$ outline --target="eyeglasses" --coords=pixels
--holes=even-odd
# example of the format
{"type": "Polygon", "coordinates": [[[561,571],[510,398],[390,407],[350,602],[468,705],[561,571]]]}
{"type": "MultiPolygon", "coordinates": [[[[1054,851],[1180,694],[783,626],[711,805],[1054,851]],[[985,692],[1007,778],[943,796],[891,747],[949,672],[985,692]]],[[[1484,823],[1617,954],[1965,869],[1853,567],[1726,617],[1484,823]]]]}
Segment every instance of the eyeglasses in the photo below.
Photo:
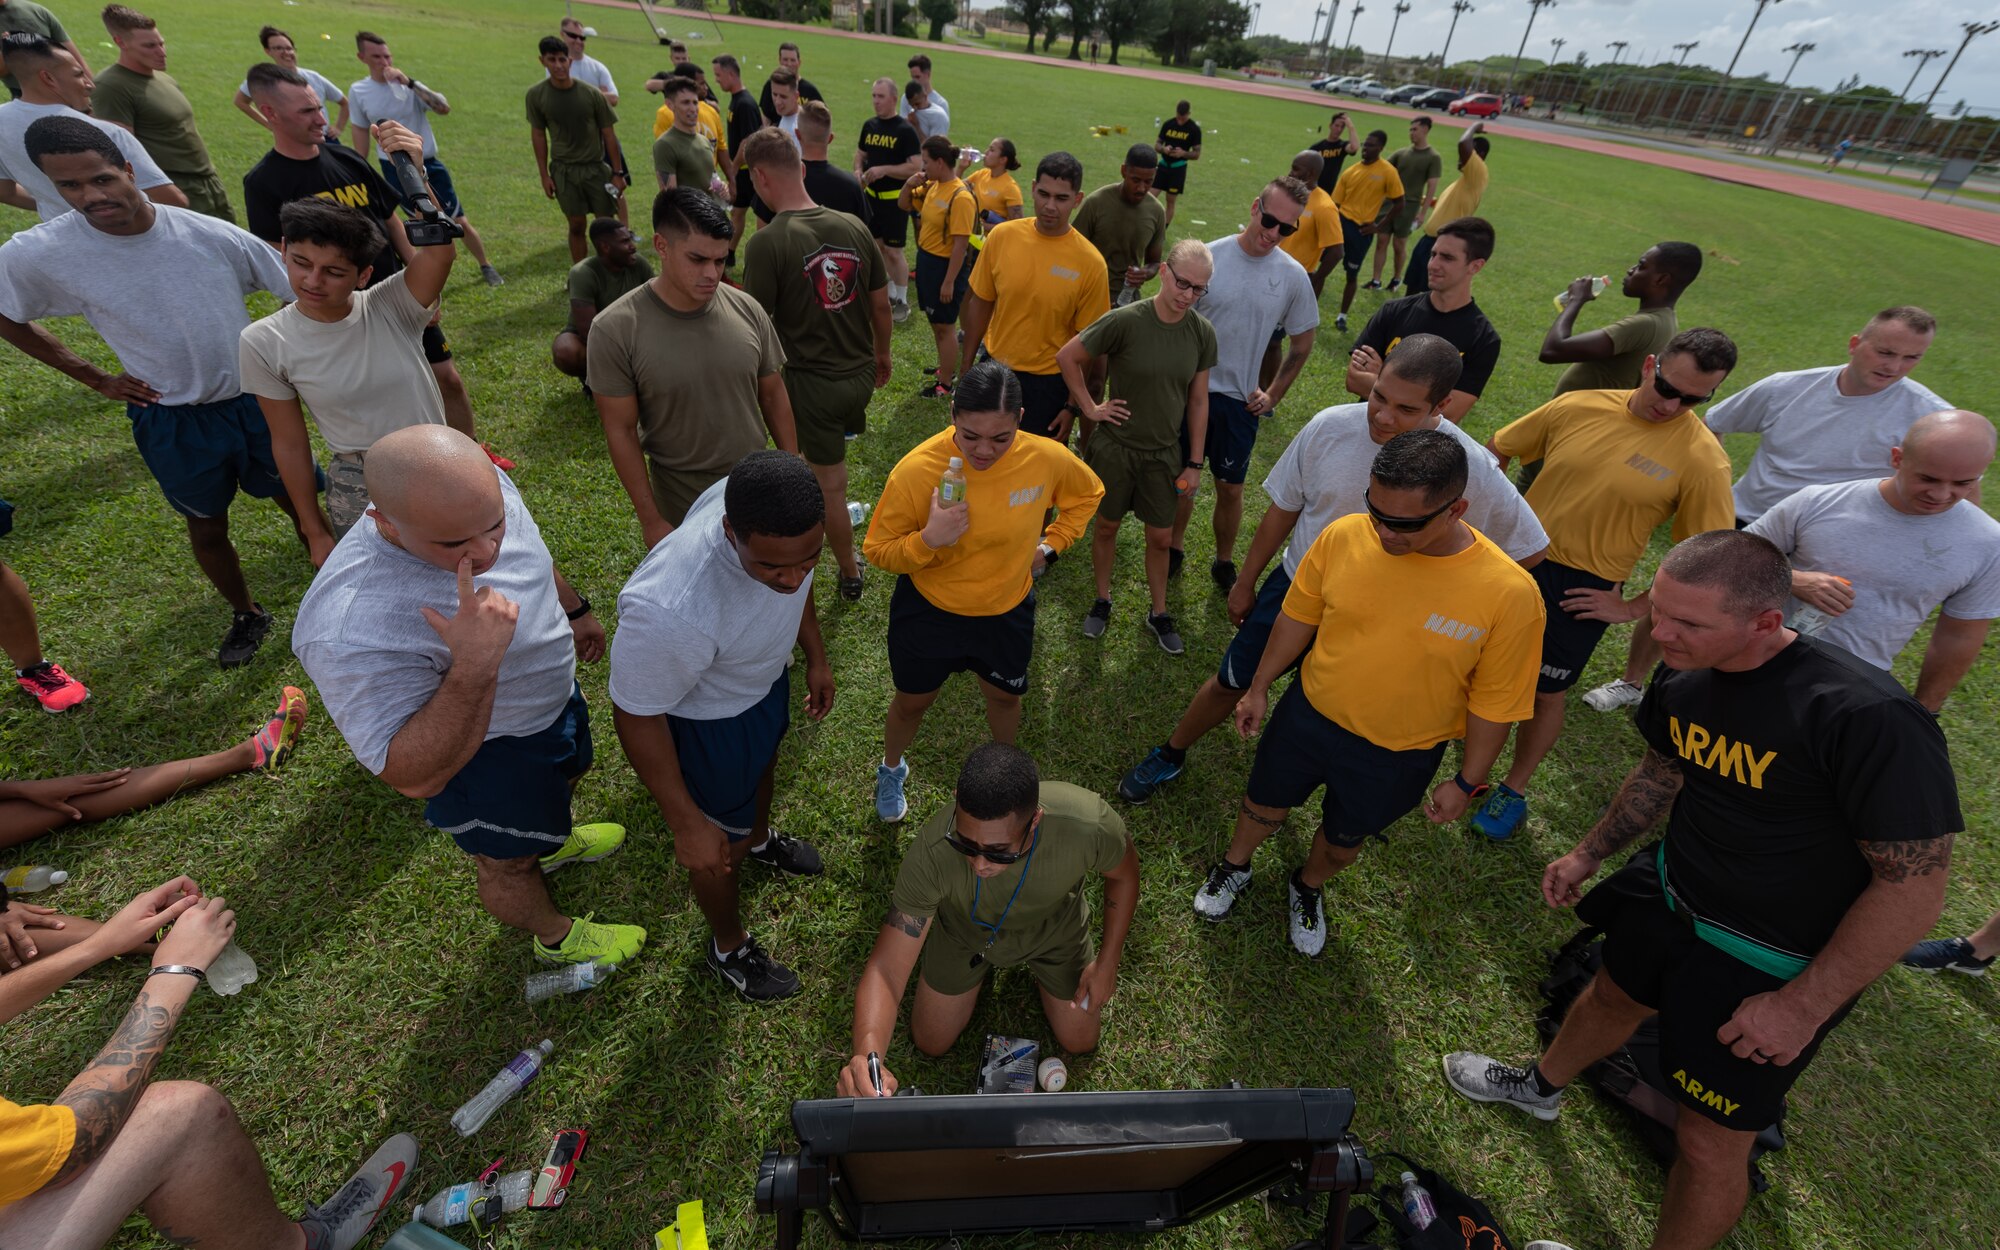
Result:
{"type": "Polygon", "coordinates": [[[1276,230],[1280,238],[1286,238],[1296,233],[1299,227],[1296,222],[1285,223],[1262,209],[1261,196],[1256,202],[1257,207],[1262,226],[1266,229],[1276,230]]]}
{"type": "MultiPolygon", "coordinates": [[[[984,858],[990,863],[1000,866],[1010,865],[1021,860],[1028,854],[1029,850],[1006,851],[993,849],[971,841],[958,832],[956,825],[957,816],[954,812],[953,826],[946,831],[944,840],[955,850],[968,858],[984,858]]],[[[1034,826],[1030,824],[1031,833],[1034,826]]]]}
{"type": "Polygon", "coordinates": [[[1206,296],[1209,291],[1208,285],[1200,285],[1189,282],[1182,278],[1168,265],[1163,266],[1181,289],[1191,291],[1198,299],[1206,296]]]}
{"type": "Polygon", "coordinates": [[[1364,489],[1364,503],[1367,511],[1372,519],[1386,529],[1399,533],[1416,533],[1427,527],[1438,517],[1446,512],[1458,501],[1456,497],[1433,511],[1420,517],[1398,517],[1383,513],[1373,504],[1368,491],[1364,489]]]}
{"type": "Polygon", "coordinates": [[[1668,400],[1679,400],[1684,407],[1695,407],[1709,402],[1713,397],[1714,391],[1705,394],[1695,395],[1680,389],[1667,382],[1656,362],[1652,385],[1661,397],[1668,400]]]}

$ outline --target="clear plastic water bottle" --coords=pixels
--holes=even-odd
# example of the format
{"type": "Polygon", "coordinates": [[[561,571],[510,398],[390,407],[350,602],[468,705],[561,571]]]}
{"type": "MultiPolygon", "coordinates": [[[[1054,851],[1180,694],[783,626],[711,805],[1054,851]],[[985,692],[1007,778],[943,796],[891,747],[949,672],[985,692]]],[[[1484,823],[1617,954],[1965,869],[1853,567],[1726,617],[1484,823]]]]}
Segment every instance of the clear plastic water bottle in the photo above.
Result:
{"type": "Polygon", "coordinates": [[[469,1137],[478,1131],[500,1107],[526,1087],[540,1072],[553,1048],[552,1040],[544,1039],[538,1046],[522,1051],[495,1076],[482,1091],[453,1114],[450,1122],[462,1137],[469,1137]]]}
{"type": "Polygon", "coordinates": [[[859,527],[865,523],[872,509],[870,504],[859,501],[848,501],[846,506],[851,525],[859,527]]]}
{"type": "Polygon", "coordinates": [[[8,869],[0,879],[9,894],[32,894],[63,883],[70,878],[66,871],[45,865],[29,864],[8,869]]]}
{"type": "Polygon", "coordinates": [[[1128,278],[1122,286],[1115,303],[1117,307],[1127,306],[1138,301],[1142,294],[1143,284],[1136,284],[1132,282],[1128,278]]]}
{"type": "Polygon", "coordinates": [[[258,970],[254,960],[232,940],[215,958],[205,971],[206,984],[216,993],[223,996],[232,996],[238,993],[247,985],[258,980],[258,970]]]}
{"type": "Polygon", "coordinates": [[[593,961],[531,974],[526,979],[525,994],[527,1003],[535,1003],[552,998],[593,988],[607,980],[617,967],[615,963],[593,961]]]}
{"type": "Polygon", "coordinates": [[[966,479],[961,458],[955,456],[950,458],[947,470],[942,475],[939,488],[940,501],[947,507],[966,501],[966,479]]]}
{"type": "Polygon", "coordinates": [[[503,1175],[490,1182],[472,1181],[450,1186],[439,1191],[430,1199],[414,1209],[412,1217],[437,1229],[469,1223],[475,1202],[497,1196],[504,1211],[510,1213],[525,1208],[532,1190],[534,1172],[523,1170],[503,1175]]]}
{"type": "Polygon", "coordinates": [[[1401,1175],[1403,1212],[1416,1229],[1420,1231],[1429,1227],[1437,1218],[1437,1211],[1432,1197],[1418,1182],[1414,1173],[1405,1171],[1401,1175]]]}
{"type": "MultiPolygon", "coordinates": [[[[1590,279],[1593,298],[1601,295],[1608,285],[1608,276],[1595,276],[1590,279]]],[[[1558,313],[1567,307],[1568,287],[1554,295],[1554,305],[1558,313]]]]}

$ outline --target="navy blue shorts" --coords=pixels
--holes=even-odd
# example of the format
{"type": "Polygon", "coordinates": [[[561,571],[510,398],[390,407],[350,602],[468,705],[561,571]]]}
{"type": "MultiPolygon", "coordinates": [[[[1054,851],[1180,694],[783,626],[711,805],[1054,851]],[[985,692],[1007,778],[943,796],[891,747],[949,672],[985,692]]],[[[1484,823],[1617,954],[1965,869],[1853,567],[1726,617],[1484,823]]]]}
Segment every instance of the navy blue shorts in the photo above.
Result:
{"type": "Polygon", "coordinates": [[[1044,375],[1016,371],[1015,375],[1023,389],[1023,415],[1020,427],[1022,431],[1049,437],[1056,426],[1064,419],[1066,406],[1071,402],[1067,384],[1059,373],[1044,375]]]}
{"type": "Polygon", "coordinates": [[[1420,749],[1393,752],[1351,732],[1324,715],[1310,703],[1300,682],[1294,681],[1286,691],[1263,727],[1246,790],[1246,799],[1262,807],[1290,809],[1301,805],[1323,784],[1321,833],[1331,846],[1357,848],[1370,837],[1376,837],[1422,802],[1443,756],[1446,743],[1420,749]]]}
{"type": "Polygon", "coordinates": [[[1540,674],[1537,683],[1537,693],[1561,693],[1575,685],[1608,626],[1606,622],[1582,619],[1561,607],[1564,596],[1572,589],[1617,589],[1619,585],[1592,574],[1545,558],[1530,571],[1544,598],[1546,615],[1540,674]]]}
{"type": "Polygon", "coordinates": [[[1342,265],[1348,275],[1358,275],[1374,240],[1375,235],[1360,233],[1362,223],[1357,223],[1342,215],[1340,219],[1343,233],[1343,244],[1342,265]]]}
{"type": "Polygon", "coordinates": [[[965,616],[937,607],[924,598],[907,574],[898,577],[892,596],[887,637],[887,649],[895,690],[908,694],[928,694],[938,690],[953,673],[966,670],[997,689],[1018,695],[1026,691],[1033,646],[1036,597],[1032,590],[1015,607],[993,616],[965,616]]]}
{"type": "MultiPolygon", "coordinates": [[[[1266,577],[1258,592],[1251,611],[1232,639],[1217,671],[1217,681],[1223,688],[1234,691],[1246,690],[1254,676],[1292,581],[1280,561],[1266,577]]],[[[1297,669],[1300,660],[1295,660],[1290,669],[1297,669]]]]}
{"type": "MultiPolygon", "coordinates": [[[[465,216],[451,177],[445,165],[434,157],[428,157],[422,164],[434,198],[440,210],[448,217],[455,220],[465,216]]],[[[388,160],[378,158],[384,178],[400,197],[402,187],[392,163],[388,160]]]]}
{"type": "Polygon", "coordinates": [[[914,278],[918,303],[931,325],[951,325],[957,321],[967,279],[972,267],[973,254],[968,247],[968,255],[960,266],[961,271],[954,283],[954,298],[948,302],[940,300],[940,289],[950,265],[949,256],[938,256],[920,249],[917,254],[914,278]]]}
{"type": "Polygon", "coordinates": [[[1250,413],[1243,400],[1211,390],[1208,399],[1208,418],[1204,449],[1208,467],[1218,482],[1241,485],[1246,479],[1258,431],[1259,418],[1250,413]]]}
{"type": "Polygon", "coordinates": [[[679,758],[681,774],[696,807],[734,843],[751,835],[757,823],[758,793],[789,725],[791,700],[788,667],[759,702],[736,716],[711,720],[685,719],[669,714],[666,719],[679,758]]]}
{"type": "Polygon", "coordinates": [[[530,735],[488,738],[465,766],[425,806],[425,821],[451,836],[464,852],[500,860],[544,856],[558,850],[571,835],[571,785],[592,767],[593,753],[588,708],[579,688],[574,687],[564,709],[548,727],[530,735]]]}
{"type": "Polygon", "coordinates": [[[172,507],[186,517],[203,518],[224,517],[238,490],[255,498],[278,498],[286,495],[271,448],[269,428],[254,396],[244,394],[221,402],[183,405],[126,405],[136,447],[172,507]]]}

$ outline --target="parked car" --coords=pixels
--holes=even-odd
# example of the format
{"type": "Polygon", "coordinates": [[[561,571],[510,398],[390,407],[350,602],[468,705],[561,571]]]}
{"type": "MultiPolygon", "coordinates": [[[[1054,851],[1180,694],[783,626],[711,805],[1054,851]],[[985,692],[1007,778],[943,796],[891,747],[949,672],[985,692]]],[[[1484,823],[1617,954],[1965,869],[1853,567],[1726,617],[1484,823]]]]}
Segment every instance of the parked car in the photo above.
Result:
{"type": "Polygon", "coordinates": [[[1444,109],[1452,102],[1460,97],[1462,93],[1456,89],[1448,88],[1436,88],[1423,93],[1409,102],[1415,107],[1427,109],[1444,109]]]}
{"type": "Polygon", "coordinates": [[[1489,93],[1480,93],[1462,97],[1451,102],[1447,107],[1447,112],[1452,115],[1490,118],[1498,116],[1502,109],[1501,99],[1498,95],[1489,93]]]}
{"type": "Polygon", "coordinates": [[[1389,93],[1389,87],[1379,80],[1372,78],[1367,78],[1358,83],[1352,90],[1352,94],[1359,97],[1377,100],[1383,100],[1389,93]]]}
{"type": "Polygon", "coordinates": [[[1366,80],[1365,76],[1343,75],[1332,80],[1325,90],[1331,94],[1352,95],[1359,86],[1366,80]]]}
{"type": "Polygon", "coordinates": [[[1340,77],[1330,74],[1325,74],[1313,78],[1309,83],[1310,88],[1317,91],[1326,92],[1331,90],[1334,84],[1340,81],[1340,77]]]}
{"type": "Polygon", "coordinates": [[[1385,103],[1405,105],[1413,104],[1417,98],[1433,90],[1425,84],[1409,84],[1392,90],[1385,98],[1385,103]]]}

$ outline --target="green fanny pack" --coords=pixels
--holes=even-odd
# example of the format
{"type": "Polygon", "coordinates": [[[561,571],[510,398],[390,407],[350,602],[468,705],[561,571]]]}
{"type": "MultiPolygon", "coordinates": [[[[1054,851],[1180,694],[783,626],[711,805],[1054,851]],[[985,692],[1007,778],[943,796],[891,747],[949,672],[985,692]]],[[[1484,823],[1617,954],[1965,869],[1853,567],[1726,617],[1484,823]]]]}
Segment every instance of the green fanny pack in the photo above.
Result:
{"type": "Polygon", "coordinates": [[[1704,919],[1680,903],[1667,877],[1665,861],[1665,842],[1661,841],[1655,857],[1661,889],[1668,909],[1686,919],[1699,939],[1750,966],[1782,980],[1789,981],[1803,973],[1811,962],[1809,958],[1776,948],[1704,919]]]}

